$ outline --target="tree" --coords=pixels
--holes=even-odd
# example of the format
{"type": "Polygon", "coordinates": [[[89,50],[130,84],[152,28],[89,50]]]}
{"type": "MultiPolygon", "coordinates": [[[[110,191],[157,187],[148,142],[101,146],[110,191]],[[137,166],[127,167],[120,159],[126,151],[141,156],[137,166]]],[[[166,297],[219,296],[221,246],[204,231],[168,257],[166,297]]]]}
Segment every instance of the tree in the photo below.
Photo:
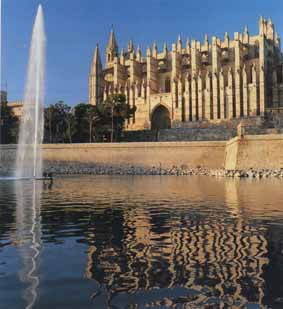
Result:
{"type": "Polygon", "coordinates": [[[90,135],[89,137],[90,132],[89,121],[89,117],[88,113],[89,111],[88,104],[82,103],[80,103],[74,107],[74,116],[76,124],[76,132],[74,138],[75,142],[86,142],[90,140],[90,135]]]}
{"type": "Polygon", "coordinates": [[[17,142],[18,138],[19,126],[19,122],[18,118],[14,116],[13,112],[11,107],[6,104],[8,103],[0,103],[1,104],[0,113],[0,140],[2,144],[18,143],[17,142]]]}
{"type": "Polygon", "coordinates": [[[67,115],[66,121],[67,123],[67,134],[69,142],[70,143],[72,143],[73,137],[76,131],[76,123],[75,118],[72,112],[70,111],[67,115]]]}
{"type": "Polygon", "coordinates": [[[69,122],[74,119],[70,116],[71,112],[71,107],[66,104],[62,101],[58,101],[55,105],[51,105],[45,109],[45,141],[52,143],[59,143],[70,142],[72,139],[71,132],[74,125],[69,122]]]}
{"type": "Polygon", "coordinates": [[[136,106],[130,107],[126,102],[126,97],[121,94],[114,94],[116,95],[109,96],[107,100],[101,104],[97,105],[97,111],[96,129],[103,129],[105,135],[105,132],[112,143],[114,140],[118,141],[124,128],[125,122],[126,120],[132,118],[136,110],[136,106]]]}

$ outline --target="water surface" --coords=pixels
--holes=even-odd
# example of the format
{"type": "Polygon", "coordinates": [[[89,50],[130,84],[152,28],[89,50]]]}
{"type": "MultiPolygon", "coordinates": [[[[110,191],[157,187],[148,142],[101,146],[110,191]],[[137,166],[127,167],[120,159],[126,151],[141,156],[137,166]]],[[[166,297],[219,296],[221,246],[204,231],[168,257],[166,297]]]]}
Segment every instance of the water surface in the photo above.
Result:
{"type": "Polygon", "coordinates": [[[157,176],[123,177],[98,176],[55,179],[53,186],[41,182],[21,181],[0,181],[0,308],[181,308],[283,308],[283,182],[278,180],[242,181],[201,177],[161,177],[157,176]]]}

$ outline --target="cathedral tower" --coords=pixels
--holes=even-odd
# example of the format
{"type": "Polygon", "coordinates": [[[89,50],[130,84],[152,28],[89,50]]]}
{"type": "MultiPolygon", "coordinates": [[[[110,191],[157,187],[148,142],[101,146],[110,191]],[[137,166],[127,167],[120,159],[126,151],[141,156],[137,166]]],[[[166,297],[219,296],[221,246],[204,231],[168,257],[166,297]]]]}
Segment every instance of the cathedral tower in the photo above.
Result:
{"type": "Polygon", "coordinates": [[[106,68],[108,68],[112,66],[115,58],[116,57],[118,56],[118,45],[117,45],[113,28],[113,26],[110,33],[110,35],[108,43],[106,50],[106,68]]]}
{"type": "Polygon", "coordinates": [[[94,53],[91,69],[89,80],[89,104],[95,105],[97,104],[101,101],[102,97],[102,70],[102,66],[99,48],[97,43],[94,53]]]}

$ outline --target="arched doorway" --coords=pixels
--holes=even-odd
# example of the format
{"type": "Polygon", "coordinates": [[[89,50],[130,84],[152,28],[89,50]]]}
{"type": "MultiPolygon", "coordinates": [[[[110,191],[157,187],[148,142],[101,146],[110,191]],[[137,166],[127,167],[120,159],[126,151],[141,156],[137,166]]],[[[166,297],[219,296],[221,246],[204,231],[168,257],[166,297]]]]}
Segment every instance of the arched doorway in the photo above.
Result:
{"type": "Polygon", "coordinates": [[[160,105],[153,111],[151,119],[151,129],[154,130],[164,129],[171,128],[171,125],[170,114],[167,108],[162,105],[160,105]]]}

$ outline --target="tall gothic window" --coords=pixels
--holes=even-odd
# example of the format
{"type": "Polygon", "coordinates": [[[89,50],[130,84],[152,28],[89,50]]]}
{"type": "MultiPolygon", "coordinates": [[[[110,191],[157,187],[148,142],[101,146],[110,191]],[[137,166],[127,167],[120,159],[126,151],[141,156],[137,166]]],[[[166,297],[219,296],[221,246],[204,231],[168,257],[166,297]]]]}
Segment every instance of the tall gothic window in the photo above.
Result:
{"type": "Polygon", "coordinates": [[[165,81],[165,92],[167,93],[171,92],[171,82],[169,78],[166,78],[165,81]]]}

